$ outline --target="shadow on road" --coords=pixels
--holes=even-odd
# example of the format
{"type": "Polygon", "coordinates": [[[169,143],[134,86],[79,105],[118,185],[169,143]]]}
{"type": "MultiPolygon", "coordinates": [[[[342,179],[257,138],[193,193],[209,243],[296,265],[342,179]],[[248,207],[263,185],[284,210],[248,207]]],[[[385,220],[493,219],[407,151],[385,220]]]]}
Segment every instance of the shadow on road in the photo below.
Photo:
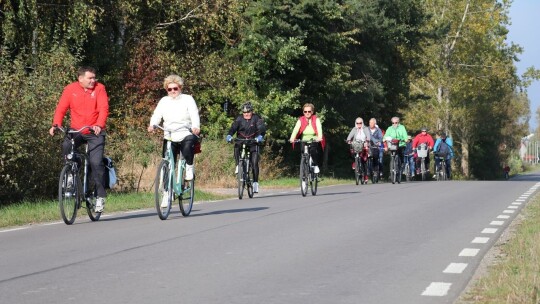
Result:
{"type": "MultiPolygon", "coordinates": [[[[195,217],[211,215],[227,214],[231,213],[250,212],[262,211],[263,210],[269,209],[269,207],[257,207],[255,208],[247,208],[237,209],[219,210],[203,213],[190,213],[192,214],[188,217],[195,217]]],[[[197,210],[193,210],[194,212],[197,210]]]]}

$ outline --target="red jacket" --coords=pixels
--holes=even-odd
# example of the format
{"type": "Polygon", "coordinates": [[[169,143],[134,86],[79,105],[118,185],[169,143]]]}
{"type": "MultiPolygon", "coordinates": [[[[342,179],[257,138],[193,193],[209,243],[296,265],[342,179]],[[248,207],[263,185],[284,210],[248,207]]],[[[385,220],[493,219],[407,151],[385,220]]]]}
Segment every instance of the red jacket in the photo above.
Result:
{"type": "Polygon", "coordinates": [[[104,85],[96,82],[94,89],[89,89],[85,92],[84,88],[78,82],[74,82],[65,87],[56,109],[53,120],[53,125],[61,126],[64,117],[68,109],[70,110],[71,120],[70,128],[74,129],[78,129],[84,126],[99,126],[104,130],[109,111],[108,97],[104,85]]]}
{"type": "Polygon", "coordinates": [[[434,141],[432,137],[432,136],[427,133],[424,136],[421,132],[420,134],[416,135],[414,139],[413,140],[413,149],[416,149],[418,145],[422,144],[423,143],[427,143],[429,149],[433,149],[434,145],[434,141]]]}

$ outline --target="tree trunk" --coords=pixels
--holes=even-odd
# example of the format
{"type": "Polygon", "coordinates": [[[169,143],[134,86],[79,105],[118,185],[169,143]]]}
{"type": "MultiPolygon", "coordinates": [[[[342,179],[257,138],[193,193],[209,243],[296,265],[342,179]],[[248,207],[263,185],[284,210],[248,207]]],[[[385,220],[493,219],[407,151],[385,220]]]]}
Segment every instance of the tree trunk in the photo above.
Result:
{"type": "Polygon", "coordinates": [[[467,140],[462,138],[461,147],[461,169],[463,174],[466,178],[470,178],[469,165],[469,145],[467,140]]]}

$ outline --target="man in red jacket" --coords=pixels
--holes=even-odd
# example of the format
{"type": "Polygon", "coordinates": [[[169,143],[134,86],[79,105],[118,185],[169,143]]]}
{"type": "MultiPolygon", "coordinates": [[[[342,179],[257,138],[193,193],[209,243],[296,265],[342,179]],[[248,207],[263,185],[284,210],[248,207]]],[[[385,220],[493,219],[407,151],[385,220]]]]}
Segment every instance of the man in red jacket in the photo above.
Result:
{"type": "MultiPolygon", "coordinates": [[[[71,122],[70,129],[77,130],[85,126],[90,126],[92,131],[86,129],[78,134],[72,134],[75,139],[75,146],[77,147],[86,142],[88,145],[89,160],[91,168],[92,176],[97,187],[97,197],[95,212],[102,212],[104,207],[106,192],[103,183],[103,176],[105,173],[105,168],[103,162],[103,158],[105,142],[105,126],[109,111],[109,106],[107,93],[104,85],[97,82],[95,69],[91,67],[81,67],[78,71],[78,81],[71,83],[65,87],[55,111],[53,121],[53,125],[49,131],[50,136],[54,135],[55,128],[62,126],[63,119],[67,111],[70,110],[71,122]]],[[[67,155],[71,149],[71,144],[70,139],[66,136],[62,146],[63,156],[67,155]]]]}
{"type": "MultiPolygon", "coordinates": [[[[433,149],[434,145],[434,141],[432,137],[427,131],[427,127],[423,127],[422,126],[421,131],[418,135],[417,134],[413,140],[412,148],[415,150],[417,149],[419,145],[424,144],[428,145],[427,146],[428,151],[427,156],[424,161],[425,161],[425,166],[427,171],[429,171],[429,162],[430,164],[429,152],[433,149]]],[[[420,170],[421,166],[420,165],[421,159],[419,156],[416,160],[416,168],[417,174],[420,174],[420,170]]]]}

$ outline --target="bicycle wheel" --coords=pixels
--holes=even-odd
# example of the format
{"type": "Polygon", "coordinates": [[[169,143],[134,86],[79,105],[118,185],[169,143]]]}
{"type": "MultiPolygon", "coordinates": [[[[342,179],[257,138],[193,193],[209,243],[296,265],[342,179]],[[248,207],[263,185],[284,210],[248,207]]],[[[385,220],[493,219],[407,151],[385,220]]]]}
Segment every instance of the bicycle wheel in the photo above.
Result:
{"type": "Polygon", "coordinates": [[[85,195],[85,201],[87,212],[88,215],[92,222],[93,221],[98,221],[102,213],[103,212],[95,212],[95,209],[97,197],[97,189],[94,182],[89,178],[87,182],[89,186],[86,194],[85,195]]]}
{"type": "MultiPolygon", "coordinates": [[[[372,166],[372,173],[371,180],[372,178],[372,183],[378,183],[379,179],[379,165],[377,162],[377,164],[372,166]]],[[[372,160],[372,164],[374,163],[372,160]]]]}
{"type": "Polygon", "coordinates": [[[65,224],[70,225],[73,223],[76,217],[79,204],[80,200],[80,187],[78,181],[77,174],[72,171],[72,165],[66,164],[63,168],[60,175],[58,192],[59,198],[59,207],[62,218],[65,224]]]}
{"type": "Polygon", "coordinates": [[[356,157],[355,160],[355,171],[354,169],[356,185],[359,185],[361,177],[360,170],[360,161],[358,157],[356,157]]]}
{"type": "Polygon", "coordinates": [[[421,158],[421,162],[420,160],[421,166],[421,171],[422,181],[425,181],[427,177],[427,174],[425,166],[425,158],[421,158]]]}
{"type": "Polygon", "coordinates": [[[193,205],[195,196],[195,175],[192,180],[188,181],[185,180],[185,176],[184,175],[183,181],[182,194],[178,197],[180,210],[183,216],[189,216],[192,210],[193,205]]]}
{"type": "Polygon", "coordinates": [[[443,161],[440,163],[442,164],[441,169],[442,175],[442,179],[441,177],[442,181],[443,181],[447,180],[446,167],[446,163],[447,162],[443,161]]]}
{"type": "Polygon", "coordinates": [[[390,177],[392,184],[395,184],[396,180],[396,161],[397,157],[393,155],[390,164],[390,177]]]}
{"type": "Polygon", "coordinates": [[[248,196],[249,198],[253,198],[254,193],[253,191],[252,174],[253,176],[252,168],[247,168],[245,175],[246,185],[248,196]]]}
{"type": "Polygon", "coordinates": [[[244,169],[245,171],[244,164],[244,160],[242,159],[239,160],[238,169],[237,179],[238,187],[238,195],[239,199],[242,199],[243,197],[244,187],[245,183],[244,176],[244,169]]]}
{"type": "Polygon", "coordinates": [[[168,160],[162,160],[158,168],[155,180],[155,204],[158,216],[162,220],[166,220],[170,212],[171,208],[171,204],[173,197],[174,190],[172,186],[172,181],[170,169],[170,164],[168,160]]]}
{"type": "Polygon", "coordinates": [[[317,191],[318,183],[318,174],[314,173],[315,172],[310,172],[311,174],[310,184],[311,192],[312,195],[316,195],[317,191]]]}
{"type": "Polygon", "coordinates": [[[397,172],[396,176],[396,180],[398,184],[400,184],[402,179],[402,173],[401,175],[402,169],[402,165],[399,157],[396,157],[396,164],[397,162],[396,168],[397,168],[396,172],[397,172]]]}
{"type": "Polygon", "coordinates": [[[405,164],[404,168],[406,180],[408,182],[412,181],[411,180],[410,166],[408,162],[406,163],[405,164]]]}
{"type": "Polygon", "coordinates": [[[302,157],[300,165],[300,179],[301,193],[304,198],[307,194],[308,188],[308,183],[309,167],[307,161],[305,157],[302,157]]]}

